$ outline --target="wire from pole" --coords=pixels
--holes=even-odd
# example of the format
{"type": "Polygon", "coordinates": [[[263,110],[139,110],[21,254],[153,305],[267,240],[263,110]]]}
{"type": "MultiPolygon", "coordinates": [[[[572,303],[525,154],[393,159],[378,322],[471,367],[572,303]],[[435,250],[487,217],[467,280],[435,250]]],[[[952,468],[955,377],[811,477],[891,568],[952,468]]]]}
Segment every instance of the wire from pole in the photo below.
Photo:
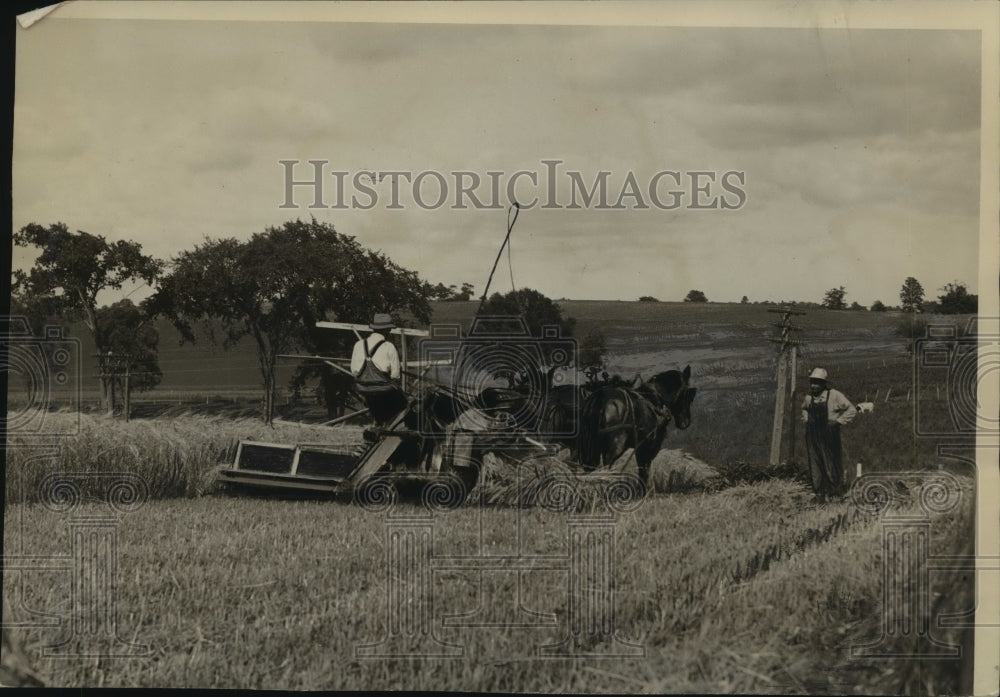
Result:
{"type": "Polygon", "coordinates": [[[512,261],[511,257],[512,251],[511,252],[512,246],[508,240],[507,249],[508,264],[512,290],[512,292],[516,292],[516,286],[514,280],[513,274],[512,261]]]}
{"type": "Polygon", "coordinates": [[[489,289],[498,264],[503,254],[504,248],[507,247],[513,227],[517,219],[520,207],[516,200],[508,210],[508,222],[507,233],[495,260],[492,268],[478,308],[475,315],[478,316],[488,296],[489,289]],[[511,219],[511,209],[515,213],[511,219]]]}

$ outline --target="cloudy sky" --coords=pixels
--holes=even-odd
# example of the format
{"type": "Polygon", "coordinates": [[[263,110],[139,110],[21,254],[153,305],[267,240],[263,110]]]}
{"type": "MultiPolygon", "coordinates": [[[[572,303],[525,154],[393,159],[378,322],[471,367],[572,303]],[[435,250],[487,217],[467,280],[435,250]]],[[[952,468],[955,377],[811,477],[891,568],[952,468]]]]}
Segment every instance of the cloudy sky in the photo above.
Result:
{"type": "MultiPolygon", "coordinates": [[[[678,300],[695,287],[713,300],[820,299],[829,287],[845,285],[848,301],[896,303],[903,278],[916,275],[930,295],[956,278],[978,293],[981,53],[979,32],[963,30],[462,24],[99,20],[61,18],[58,11],[17,35],[13,225],[59,222],[113,239],[137,239],[147,252],[166,259],[208,237],[243,237],[288,220],[315,216],[437,283],[471,282],[481,292],[506,229],[507,186],[516,171],[529,172],[516,178],[516,198],[539,203],[521,212],[512,236],[513,281],[555,297],[678,300]],[[315,208],[312,188],[296,186],[288,209],[283,160],[297,160],[296,180],[312,178],[311,160],[323,160],[324,208],[315,208]],[[391,179],[355,188],[355,177],[366,170],[426,173],[419,188],[400,178],[397,207],[391,207],[391,179]],[[574,192],[571,172],[589,189],[606,170],[607,202],[569,208],[574,192]],[[455,209],[457,170],[482,179],[474,192],[485,205],[455,209]],[[345,207],[339,209],[335,171],[343,173],[345,207]],[[491,180],[499,186],[498,206],[492,207],[491,180]]],[[[492,290],[511,288],[505,262],[492,290]]]]}

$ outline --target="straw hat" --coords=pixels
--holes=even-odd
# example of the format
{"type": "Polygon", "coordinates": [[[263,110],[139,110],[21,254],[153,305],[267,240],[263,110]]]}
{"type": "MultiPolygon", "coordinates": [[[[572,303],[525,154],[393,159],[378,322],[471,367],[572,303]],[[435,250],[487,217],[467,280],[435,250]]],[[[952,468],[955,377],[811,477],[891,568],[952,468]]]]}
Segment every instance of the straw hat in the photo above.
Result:
{"type": "Polygon", "coordinates": [[[374,331],[394,328],[395,324],[390,315],[385,313],[375,313],[372,323],[368,326],[374,331]]]}
{"type": "Polygon", "coordinates": [[[821,368],[816,368],[812,370],[809,376],[809,380],[815,380],[824,382],[824,383],[828,381],[828,374],[826,370],[821,368]]]}

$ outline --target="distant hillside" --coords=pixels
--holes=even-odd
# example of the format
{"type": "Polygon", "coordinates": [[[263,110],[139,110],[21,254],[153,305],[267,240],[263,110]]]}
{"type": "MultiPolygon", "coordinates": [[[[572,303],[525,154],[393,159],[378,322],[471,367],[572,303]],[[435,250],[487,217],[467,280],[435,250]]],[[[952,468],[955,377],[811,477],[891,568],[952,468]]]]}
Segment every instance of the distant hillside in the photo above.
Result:
{"type": "MultiPolygon", "coordinates": [[[[577,319],[576,338],[581,339],[597,328],[604,334],[610,351],[617,355],[671,353],[678,361],[698,351],[727,349],[730,354],[752,346],[754,353],[771,350],[766,338],[776,331],[773,325],[781,316],[767,312],[767,306],[732,303],[702,303],[568,300],[560,302],[565,314],[577,319]]],[[[251,341],[245,340],[227,352],[199,334],[198,343],[180,345],[180,336],[167,320],[156,323],[160,336],[160,363],[164,379],[155,392],[171,391],[205,393],[216,391],[252,391],[260,388],[261,383],[255,350],[251,341]]],[[[802,337],[807,344],[847,344],[855,340],[870,343],[873,339],[901,346],[894,329],[903,320],[899,314],[852,311],[810,310],[806,315],[795,318],[795,324],[803,328],[802,337]]],[[[434,324],[460,324],[465,332],[478,306],[478,301],[432,303],[434,324]]],[[[81,323],[68,327],[68,335],[80,341],[83,366],[84,389],[97,389],[95,350],[88,331],[81,323]]],[[[278,385],[283,390],[298,363],[286,360],[279,366],[278,385]]]]}
{"type": "MultiPolygon", "coordinates": [[[[764,329],[781,317],[767,310],[780,307],[776,305],[725,303],[649,302],[590,300],[563,300],[558,302],[565,315],[577,318],[578,334],[582,336],[595,326],[613,334],[630,329],[641,329],[650,325],[718,323],[764,329]]],[[[837,311],[822,309],[809,309],[804,316],[795,317],[795,323],[805,329],[835,330],[839,329],[872,330],[889,325],[894,326],[899,320],[900,314],[895,312],[837,311]]],[[[468,324],[479,304],[477,300],[465,302],[432,302],[435,322],[468,324]]]]}

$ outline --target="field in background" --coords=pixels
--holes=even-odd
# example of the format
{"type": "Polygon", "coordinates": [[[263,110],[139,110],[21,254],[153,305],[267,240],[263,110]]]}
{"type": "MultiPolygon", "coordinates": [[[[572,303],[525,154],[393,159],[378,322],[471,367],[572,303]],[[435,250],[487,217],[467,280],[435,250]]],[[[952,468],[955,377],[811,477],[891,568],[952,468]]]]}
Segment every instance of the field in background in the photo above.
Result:
{"type": "MultiPolygon", "coordinates": [[[[680,446],[713,465],[766,463],[769,453],[775,382],[776,348],[767,338],[774,335],[779,315],[767,312],[767,306],[717,303],[651,303],[595,301],[563,301],[564,314],[576,318],[578,341],[597,328],[606,336],[608,371],[630,377],[691,365],[693,384],[699,388],[692,427],[686,432],[670,431],[667,447],[680,446]]],[[[897,313],[813,310],[795,319],[804,342],[796,376],[797,391],[791,403],[801,404],[810,368],[821,365],[829,370],[833,383],[855,402],[875,401],[875,412],[860,417],[844,434],[846,455],[850,464],[862,463],[864,469],[901,469],[934,465],[935,441],[915,436],[918,422],[937,432],[954,431],[954,399],[945,373],[924,368],[921,354],[909,354],[910,342],[898,335],[898,327],[908,319],[897,313]]],[[[189,412],[247,418],[260,414],[262,403],[256,359],[247,341],[226,352],[204,341],[179,347],[177,333],[167,324],[161,323],[160,361],[164,376],[162,384],[150,393],[133,395],[134,417],[152,418],[189,412]]],[[[280,364],[277,409],[280,418],[318,422],[325,420],[325,411],[306,390],[295,400],[286,385],[297,363],[291,359],[280,364]]],[[[98,392],[88,336],[77,327],[69,332],[80,339],[84,361],[82,406],[85,411],[97,408],[98,392]]],[[[478,305],[474,302],[434,303],[434,324],[461,324],[465,330],[478,305]]],[[[783,461],[800,464],[804,457],[801,429],[793,432],[791,404],[786,418],[783,461]]],[[[964,330],[969,317],[922,317],[964,330]]],[[[16,409],[20,392],[13,380],[9,403],[16,409]]]]}
{"type": "MultiPolygon", "coordinates": [[[[774,332],[770,325],[778,316],[767,312],[767,306],[724,303],[654,303],[595,301],[560,301],[565,315],[577,318],[576,337],[581,340],[597,327],[605,334],[609,351],[621,359],[614,369],[646,369],[657,365],[711,358],[723,359],[769,355],[771,347],[764,338],[774,332]],[[645,354],[661,358],[628,360],[624,357],[645,354]]],[[[168,322],[162,319],[155,324],[160,335],[159,362],[164,376],[160,386],[147,395],[137,395],[138,400],[155,399],[160,393],[168,403],[183,393],[200,396],[252,394],[260,389],[260,375],[252,342],[245,339],[228,352],[212,344],[202,330],[197,343],[180,345],[180,336],[168,322]]],[[[805,329],[806,342],[818,342],[847,356],[876,347],[892,351],[900,345],[894,335],[895,327],[903,318],[897,313],[883,313],[812,310],[795,321],[805,329]]],[[[79,323],[66,327],[66,334],[81,345],[83,397],[87,403],[97,401],[98,389],[95,350],[88,331],[79,323]]],[[[462,324],[466,329],[479,304],[475,302],[434,302],[433,324],[462,324]]],[[[290,359],[279,366],[278,387],[283,389],[298,363],[290,359]]],[[[345,321],[366,323],[368,318],[341,318],[345,321]]]]}

